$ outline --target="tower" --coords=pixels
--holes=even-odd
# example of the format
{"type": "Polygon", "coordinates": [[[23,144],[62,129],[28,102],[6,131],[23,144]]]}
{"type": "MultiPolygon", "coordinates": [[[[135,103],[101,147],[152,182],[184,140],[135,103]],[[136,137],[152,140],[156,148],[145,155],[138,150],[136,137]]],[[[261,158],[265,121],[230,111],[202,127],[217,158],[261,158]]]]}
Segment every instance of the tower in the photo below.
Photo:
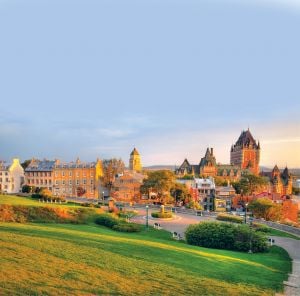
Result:
{"type": "Polygon", "coordinates": [[[141,172],[142,168],[141,159],[140,155],[136,148],[134,148],[130,155],[129,164],[129,169],[137,172],[141,172]]]}
{"type": "Polygon", "coordinates": [[[240,166],[241,169],[247,169],[253,173],[253,174],[258,175],[259,173],[260,150],[260,143],[255,141],[252,135],[249,130],[243,131],[235,144],[231,146],[230,156],[230,160],[231,164],[240,166]]]}

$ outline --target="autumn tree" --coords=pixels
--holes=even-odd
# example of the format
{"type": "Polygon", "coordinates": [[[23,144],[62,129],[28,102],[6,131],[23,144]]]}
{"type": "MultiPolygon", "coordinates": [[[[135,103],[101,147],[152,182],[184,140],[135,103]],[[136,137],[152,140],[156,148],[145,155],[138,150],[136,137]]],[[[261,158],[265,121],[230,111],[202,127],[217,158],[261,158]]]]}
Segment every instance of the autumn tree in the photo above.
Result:
{"type": "Polygon", "coordinates": [[[47,188],[42,188],[39,192],[40,196],[44,199],[51,199],[52,195],[52,192],[47,188]]]}
{"type": "Polygon", "coordinates": [[[77,187],[76,189],[77,193],[78,198],[79,197],[83,196],[86,192],[86,190],[85,189],[81,187],[77,187]]]}
{"type": "Polygon", "coordinates": [[[109,189],[110,190],[115,179],[116,175],[120,174],[124,172],[125,166],[124,162],[120,159],[113,158],[111,159],[103,160],[103,185],[109,189]]]}
{"type": "Polygon", "coordinates": [[[279,204],[274,203],[270,200],[266,198],[258,198],[258,199],[251,201],[249,205],[249,210],[252,211],[253,215],[257,218],[262,218],[266,220],[276,221],[281,220],[282,214],[282,206],[279,204]]]}

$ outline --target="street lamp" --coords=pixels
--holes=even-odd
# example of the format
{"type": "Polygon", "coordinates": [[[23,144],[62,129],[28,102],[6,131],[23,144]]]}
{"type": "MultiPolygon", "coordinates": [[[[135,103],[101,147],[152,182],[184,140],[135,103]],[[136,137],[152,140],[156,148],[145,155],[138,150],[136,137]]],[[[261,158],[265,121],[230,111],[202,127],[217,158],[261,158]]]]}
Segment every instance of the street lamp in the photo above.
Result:
{"type": "Polygon", "coordinates": [[[244,219],[245,217],[244,222],[246,225],[247,221],[247,209],[248,203],[245,203],[245,215],[244,219]]]}
{"type": "Polygon", "coordinates": [[[104,190],[102,193],[102,200],[104,204],[104,190]]]}
{"type": "Polygon", "coordinates": [[[149,207],[150,206],[146,205],[146,228],[148,229],[149,228],[148,223],[148,217],[149,207]]]}
{"type": "Polygon", "coordinates": [[[250,227],[249,225],[250,229],[250,238],[249,245],[249,249],[248,253],[251,254],[253,253],[252,248],[252,222],[253,218],[251,216],[250,218],[250,227]]]}

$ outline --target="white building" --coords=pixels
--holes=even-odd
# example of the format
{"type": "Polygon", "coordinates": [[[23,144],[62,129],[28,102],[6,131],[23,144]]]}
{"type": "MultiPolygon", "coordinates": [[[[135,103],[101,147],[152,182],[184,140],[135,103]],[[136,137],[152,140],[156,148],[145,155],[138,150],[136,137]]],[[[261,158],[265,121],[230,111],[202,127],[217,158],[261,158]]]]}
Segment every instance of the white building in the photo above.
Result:
{"type": "Polygon", "coordinates": [[[216,187],[213,178],[195,178],[194,181],[194,186],[193,186],[198,192],[199,201],[202,206],[203,206],[204,210],[213,211],[214,209],[214,203],[215,189],[216,187]]]}
{"type": "Polygon", "coordinates": [[[9,165],[3,162],[0,162],[0,192],[8,193],[12,193],[13,194],[21,192],[23,184],[24,184],[24,172],[23,168],[20,163],[19,159],[15,158],[12,163],[12,164],[9,165]]]}

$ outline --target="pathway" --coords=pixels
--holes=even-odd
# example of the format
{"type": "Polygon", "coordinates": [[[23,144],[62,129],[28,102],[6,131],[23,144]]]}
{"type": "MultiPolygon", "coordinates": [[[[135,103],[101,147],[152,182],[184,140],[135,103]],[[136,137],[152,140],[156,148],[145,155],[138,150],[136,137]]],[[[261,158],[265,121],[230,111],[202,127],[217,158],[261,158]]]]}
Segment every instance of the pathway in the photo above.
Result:
{"type": "Polygon", "coordinates": [[[275,237],[277,236],[273,237],[275,241],[275,244],[285,249],[289,254],[293,261],[292,264],[292,272],[289,276],[288,281],[284,281],[285,290],[284,288],[285,294],[287,296],[300,296],[300,240],[296,240],[291,238],[281,237],[275,237]]]}

